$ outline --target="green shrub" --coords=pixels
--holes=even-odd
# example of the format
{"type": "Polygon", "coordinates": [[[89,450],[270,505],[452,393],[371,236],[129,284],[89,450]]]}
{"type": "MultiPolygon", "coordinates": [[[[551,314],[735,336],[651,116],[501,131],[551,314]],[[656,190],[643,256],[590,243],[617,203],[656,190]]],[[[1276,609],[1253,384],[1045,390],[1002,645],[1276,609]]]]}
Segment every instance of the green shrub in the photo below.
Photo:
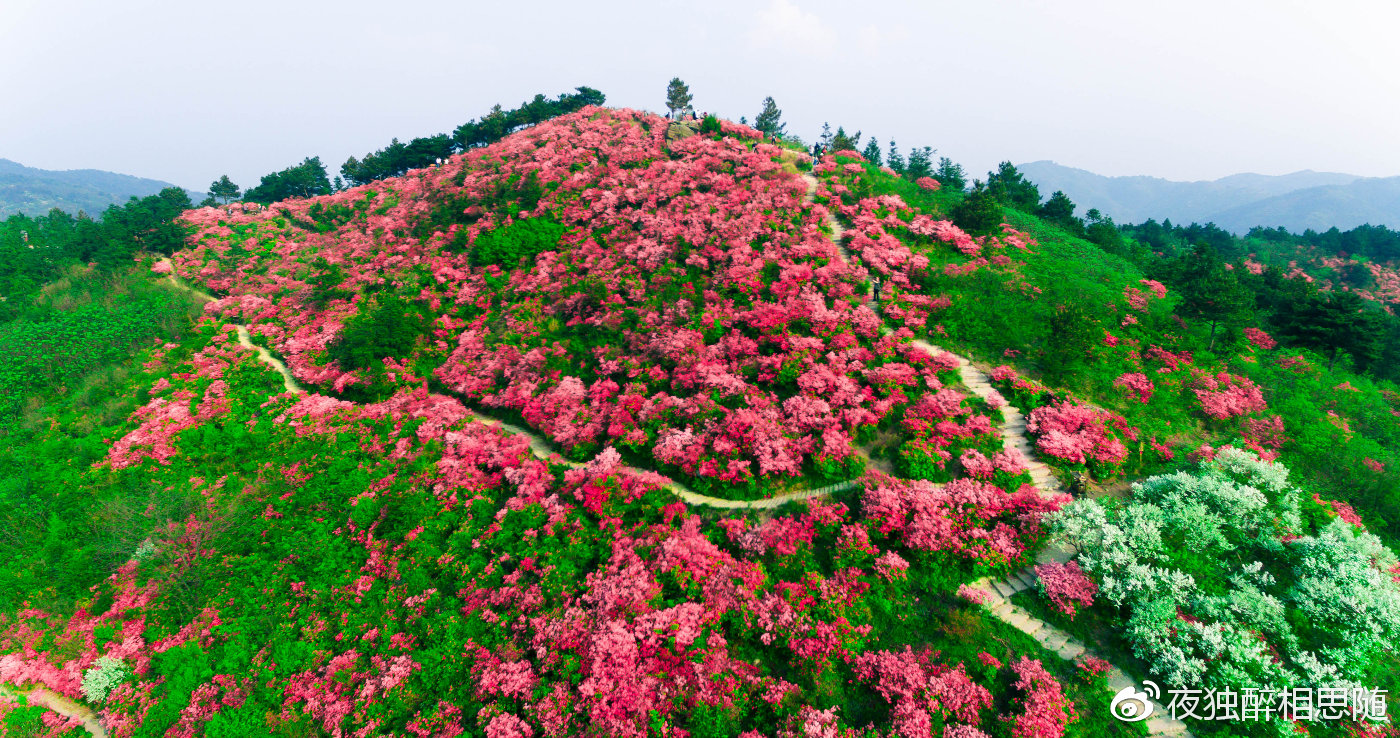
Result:
{"type": "Polygon", "coordinates": [[[517,221],[506,226],[482,233],[477,236],[471,257],[472,262],[479,266],[493,264],[509,267],[516,266],[522,258],[531,258],[543,252],[557,248],[559,239],[569,228],[548,218],[531,218],[517,221]]]}
{"type": "Polygon", "coordinates": [[[701,124],[700,131],[703,134],[721,134],[721,125],[719,120],[716,116],[710,115],[704,118],[701,124]]]}
{"type": "Polygon", "coordinates": [[[339,336],[329,349],[329,356],[345,369],[371,369],[381,367],[384,358],[402,359],[408,356],[419,337],[429,330],[429,322],[414,306],[396,296],[381,301],[378,306],[367,312],[363,312],[349,320],[339,336]]]}

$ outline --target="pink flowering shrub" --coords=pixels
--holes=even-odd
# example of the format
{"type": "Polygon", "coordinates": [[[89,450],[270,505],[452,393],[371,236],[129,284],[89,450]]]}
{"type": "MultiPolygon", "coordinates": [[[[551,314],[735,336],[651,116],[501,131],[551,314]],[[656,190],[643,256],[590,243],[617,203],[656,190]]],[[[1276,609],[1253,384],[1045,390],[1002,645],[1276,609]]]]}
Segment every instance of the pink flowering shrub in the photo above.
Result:
{"type": "MultiPolygon", "coordinates": [[[[311,200],[283,202],[264,212],[231,214],[212,208],[187,212],[194,246],[172,258],[177,274],[227,296],[210,305],[211,313],[247,324],[282,356],[300,381],[350,398],[383,397],[428,375],[468,403],[521,420],[578,459],[611,445],[644,455],[713,494],[756,497],[815,466],[858,473],[853,440],[926,390],[918,375],[884,369],[902,361],[902,340],[880,337],[880,319],[855,294],[870,270],[897,276],[928,264],[882,230],[905,222],[890,213],[908,211],[895,197],[873,202],[849,240],[865,265],[848,264],[822,230],[824,209],[805,205],[805,183],[783,171],[781,149],[759,141],[743,125],[665,145],[665,119],[626,110],[589,109],[541,123],[491,146],[454,156],[445,165],[311,200]],[[369,293],[389,287],[422,319],[421,329],[384,368],[343,366],[330,358],[350,327],[377,314],[379,304],[369,293]],[[556,224],[559,239],[527,262],[481,264],[477,247],[500,229],[531,221],[556,224]],[[522,182],[537,183],[539,192],[525,195],[522,182]]],[[[900,319],[917,327],[948,302],[910,294],[900,319]]]]}
{"type": "Polygon", "coordinates": [[[921,177],[914,182],[921,189],[927,191],[938,191],[941,187],[940,183],[935,179],[928,177],[921,177]]]}
{"type": "MultiPolygon", "coordinates": [[[[1027,429],[1037,437],[1036,446],[1038,450],[1053,458],[1076,465],[1093,464],[1096,468],[1111,469],[1127,459],[1127,449],[1115,433],[1115,418],[1105,411],[1063,400],[1059,404],[1036,408],[1028,416],[1027,429]]],[[[1124,432],[1132,439],[1135,432],[1125,428],[1124,432]]]]}
{"type": "Polygon", "coordinates": [[[1267,405],[1258,386],[1246,377],[1220,372],[1214,375],[1199,371],[1195,376],[1196,387],[1194,392],[1200,403],[1201,410],[1209,417],[1219,420],[1223,420],[1244,415],[1265,412],[1267,405]]]}
{"type": "Polygon", "coordinates": [[[1266,350],[1276,348],[1277,342],[1265,332],[1256,328],[1250,327],[1244,329],[1244,335],[1249,342],[1256,347],[1266,350]]]}
{"type": "Polygon", "coordinates": [[[1114,386],[1127,391],[1143,404],[1147,404],[1156,388],[1153,382],[1146,375],[1138,372],[1124,374],[1114,381],[1114,386]]]}
{"type": "Polygon", "coordinates": [[[961,664],[951,668],[937,662],[938,651],[914,652],[907,647],[903,652],[876,651],[863,654],[854,660],[854,671],[857,677],[872,682],[875,689],[891,706],[892,726],[896,735],[908,736],[929,735],[930,726],[936,721],[950,728],[958,724],[974,727],[981,721],[980,713],[992,706],[992,695],[986,688],[973,682],[961,664]]]}
{"type": "Polygon", "coordinates": [[[1041,590],[1050,600],[1055,609],[1073,618],[1079,607],[1091,607],[1099,587],[1079,567],[1077,561],[1070,561],[1066,563],[1051,563],[1034,566],[1041,590]]]}
{"type": "Polygon", "coordinates": [[[1023,694],[1022,703],[1024,708],[1021,714],[1006,718],[1012,725],[1012,737],[1017,738],[1061,738],[1068,724],[1078,719],[1073,704],[1065,694],[1059,682],[1045,670],[1042,662],[1023,656],[1020,661],[1011,666],[1017,677],[1016,686],[1023,694]]]}
{"type": "Polygon", "coordinates": [[[940,486],[924,481],[907,481],[873,473],[867,480],[862,503],[866,516],[877,523],[879,531],[914,551],[935,552],[974,563],[984,569],[996,569],[1021,560],[1033,540],[1041,534],[1040,519],[1068,501],[1068,496],[1042,498],[1033,487],[1026,486],[1011,494],[989,483],[959,478],[940,486]]]}

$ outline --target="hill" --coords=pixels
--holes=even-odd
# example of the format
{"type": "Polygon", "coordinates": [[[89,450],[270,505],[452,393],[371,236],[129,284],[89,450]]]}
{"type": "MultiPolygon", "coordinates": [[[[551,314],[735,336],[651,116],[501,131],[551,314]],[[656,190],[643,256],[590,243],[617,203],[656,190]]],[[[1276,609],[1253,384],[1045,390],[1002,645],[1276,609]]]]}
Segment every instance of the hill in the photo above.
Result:
{"type": "MultiPolygon", "coordinates": [[[[33,168],[5,159],[0,159],[0,220],[20,212],[34,217],[44,215],[55,207],[75,214],[81,211],[96,216],[113,204],[123,204],[132,197],[147,197],[173,185],[161,181],[91,169],[56,171],[33,168]]],[[[189,192],[191,199],[197,201],[204,198],[203,193],[189,192]]]]}
{"type": "Polygon", "coordinates": [[[1363,224],[1400,226],[1400,178],[1362,178],[1353,175],[1306,170],[1286,175],[1237,174],[1211,181],[1182,182],[1143,176],[1109,177],[1040,160],[1017,167],[1046,194],[1061,189],[1084,210],[1095,208],[1123,224],[1167,219],[1180,224],[1210,222],[1240,235],[1255,226],[1282,227],[1299,232],[1309,228],[1323,232],[1334,226],[1345,229],[1363,224]]]}
{"type": "MultiPolygon", "coordinates": [[[[34,362],[49,340],[78,355],[90,346],[80,286],[116,277],[78,270],[38,291],[56,323],[1,336],[0,385],[24,413],[0,450],[0,682],[89,704],[114,735],[689,736],[986,735],[1105,736],[1142,734],[1107,711],[1112,695],[1146,677],[1223,689],[1247,685],[1395,686],[1400,590],[1389,578],[1400,502],[1392,493],[1400,452],[1387,389],[1255,333],[1220,336],[1175,314],[1182,299],[1123,259],[1019,211],[991,212],[991,233],[969,233],[950,219],[979,197],[901,179],[844,150],[814,162],[738,124],[710,119],[689,137],[657,115],[589,106],[429,167],[322,197],[184,212],[185,247],[114,289],[204,302],[193,321],[177,301],[163,327],[139,310],[97,350],[124,361],[81,374],[73,361],[34,362]]],[[[0,697],[0,720],[40,730],[40,708],[0,697]]],[[[1152,732],[1180,734],[1181,724],[1154,719],[1152,732]]],[[[1347,726],[1331,720],[1313,734],[1342,736],[1347,726]]]]}
{"type": "Polygon", "coordinates": [[[1363,225],[1380,225],[1400,229],[1400,177],[1359,179],[1348,184],[1308,187],[1221,210],[1208,217],[1218,226],[1235,233],[1244,233],[1255,226],[1280,227],[1299,233],[1309,230],[1321,232],[1334,228],[1346,230],[1363,225]]]}

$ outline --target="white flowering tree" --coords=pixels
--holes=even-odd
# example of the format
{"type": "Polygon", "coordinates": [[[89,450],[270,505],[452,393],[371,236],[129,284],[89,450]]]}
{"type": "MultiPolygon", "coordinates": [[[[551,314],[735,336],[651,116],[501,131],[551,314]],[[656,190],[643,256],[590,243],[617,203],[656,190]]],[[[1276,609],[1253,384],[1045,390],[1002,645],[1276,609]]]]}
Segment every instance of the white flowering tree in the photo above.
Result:
{"type": "Polygon", "coordinates": [[[104,702],[113,689],[125,681],[132,674],[122,660],[104,656],[98,658],[93,667],[88,669],[84,672],[81,689],[85,699],[91,703],[99,703],[104,702]]]}
{"type": "Polygon", "coordinates": [[[1398,559],[1380,540],[1338,517],[1318,530],[1305,530],[1299,511],[1299,492],[1288,484],[1288,469],[1247,452],[1226,448],[1195,471],[1161,475],[1135,485],[1128,500],[1077,500],[1049,519],[1055,536],[1079,549],[1077,563],[1098,585],[1101,598],[1121,608],[1123,633],[1134,651],[1168,687],[1229,689],[1352,688],[1374,686],[1362,683],[1400,644],[1400,586],[1391,578],[1398,559]]]}

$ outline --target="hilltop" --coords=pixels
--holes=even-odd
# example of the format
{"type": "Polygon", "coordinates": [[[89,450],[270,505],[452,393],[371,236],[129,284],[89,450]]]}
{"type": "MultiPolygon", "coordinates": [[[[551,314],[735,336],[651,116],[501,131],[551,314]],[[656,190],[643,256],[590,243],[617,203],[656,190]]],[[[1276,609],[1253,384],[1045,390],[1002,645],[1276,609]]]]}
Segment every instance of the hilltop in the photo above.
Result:
{"type": "MultiPolygon", "coordinates": [[[[73,213],[82,211],[94,216],[98,215],[111,205],[120,205],[133,197],[147,197],[174,186],[166,182],[92,169],[54,171],[28,167],[6,159],[0,159],[0,220],[18,212],[37,217],[57,208],[73,213]]],[[[196,201],[203,198],[203,193],[190,192],[190,197],[196,201]]]]}
{"type": "MultiPolygon", "coordinates": [[[[669,120],[635,111],[588,106],[427,167],[325,196],[185,211],[186,241],[170,256],[146,253],[121,287],[178,303],[163,327],[133,311],[90,374],[26,361],[0,365],[0,384],[23,411],[0,458],[0,519],[11,521],[0,557],[0,682],[88,703],[112,734],[618,736],[1088,736],[1184,733],[1177,722],[1121,723],[1107,712],[1112,694],[1145,678],[1214,686],[1395,684],[1400,564],[1386,546],[1399,538],[1397,394],[1256,329],[1221,332],[1178,315],[1183,298],[1127,261],[1033,216],[876,166],[849,150],[814,160],[745,126],[709,118],[693,136],[668,140],[669,120]]],[[[38,334],[82,356],[71,304],[1,338],[42,356],[38,334]]],[[[39,301],[81,300],[102,276],[87,266],[37,291],[39,301]]],[[[38,725],[38,709],[0,698],[6,724],[38,725]]],[[[1203,734],[1235,724],[1192,723],[1203,734]]],[[[1316,734],[1343,735],[1335,720],[1316,734]]]]}

